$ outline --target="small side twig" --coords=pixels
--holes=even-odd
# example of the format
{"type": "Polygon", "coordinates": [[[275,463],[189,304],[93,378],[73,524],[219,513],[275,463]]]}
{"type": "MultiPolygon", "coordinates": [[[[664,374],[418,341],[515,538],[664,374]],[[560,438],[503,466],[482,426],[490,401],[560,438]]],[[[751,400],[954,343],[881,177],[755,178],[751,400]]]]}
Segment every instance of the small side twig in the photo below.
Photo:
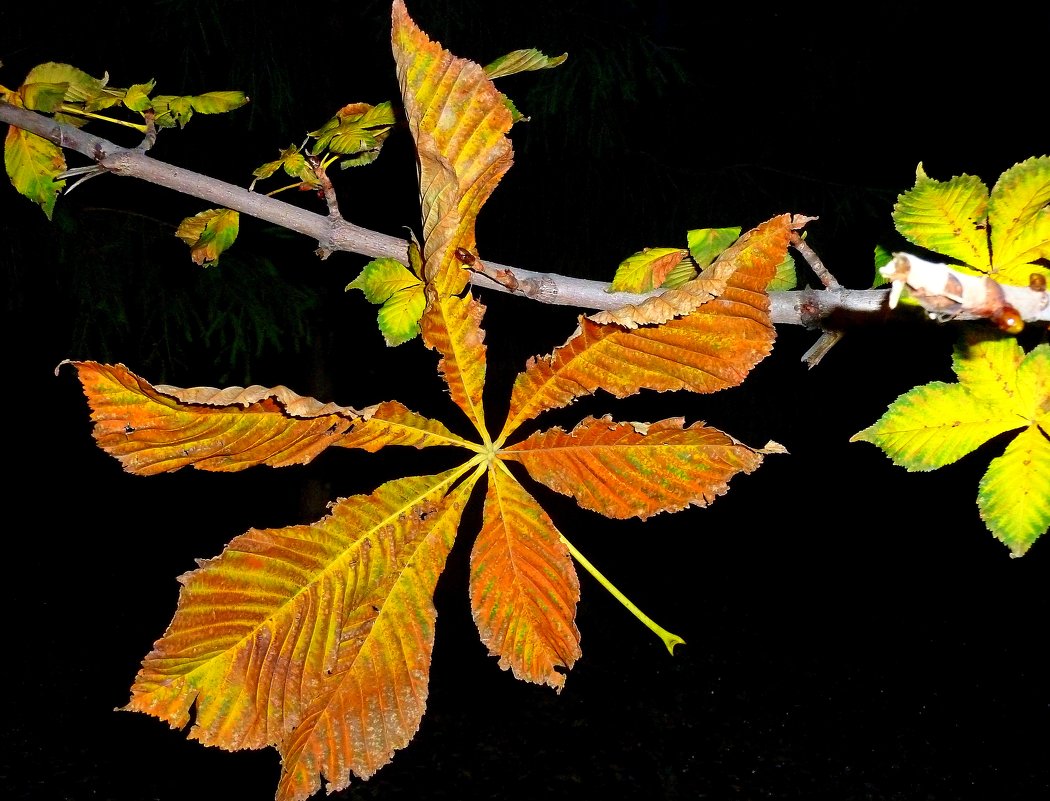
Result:
{"type": "MultiPolygon", "coordinates": [[[[109,167],[104,163],[106,152],[101,146],[96,146],[93,152],[94,164],[68,169],[55,176],[54,181],[60,181],[72,178],[78,178],[72,184],[64,188],[64,194],[68,195],[78,186],[90,179],[110,171],[109,167]]],[[[155,145],[158,133],[155,122],[155,113],[150,109],[144,113],[145,123],[145,132],[143,140],[134,150],[144,154],[155,145]]],[[[59,145],[65,149],[66,145],[62,129],[59,128],[59,145]]]]}
{"type": "Polygon", "coordinates": [[[807,243],[796,231],[791,234],[791,245],[806,261],[823,286],[829,289],[840,289],[841,285],[825,266],[821,260],[807,243]]]}
{"type": "MultiPolygon", "coordinates": [[[[843,287],[825,266],[822,261],[808,244],[797,232],[793,232],[791,238],[791,245],[806,261],[814,273],[826,289],[838,290],[843,287]]],[[[803,355],[801,360],[810,369],[816,366],[832,347],[842,339],[843,331],[823,329],[819,338],[803,355]]]]}

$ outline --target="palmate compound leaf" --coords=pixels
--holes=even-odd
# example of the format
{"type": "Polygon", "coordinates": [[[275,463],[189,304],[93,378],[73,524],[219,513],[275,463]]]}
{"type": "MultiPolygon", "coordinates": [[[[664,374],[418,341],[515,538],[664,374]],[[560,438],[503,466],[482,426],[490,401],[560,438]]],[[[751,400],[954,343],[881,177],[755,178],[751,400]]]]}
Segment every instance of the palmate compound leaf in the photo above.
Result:
{"type": "Polygon", "coordinates": [[[352,776],[369,777],[412,737],[423,713],[435,616],[431,596],[473,485],[488,474],[483,527],[471,552],[470,602],[482,640],[501,665],[519,678],[560,688],[580,652],[574,617],[580,589],[569,553],[672,648],[683,640],[659,627],[625,598],[561,534],[504,463],[517,460],[552,487],[606,469],[613,479],[647,487],[648,501],[636,495],[626,507],[600,502],[597,484],[589,483],[576,495],[582,504],[612,516],[646,516],[711,502],[736,472],[751,472],[774,446],[756,452],[713,429],[672,420],[652,424],[586,420],[570,434],[554,430],[502,451],[501,444],[525,420],[602,388],[621,396],[649,389],[709,392],[738,384],[773,345],[765,289],[798,223],[785,216],[761,225],[724,253],[682,297],[682,315],[661,326],[635,321],[636,329],[581,318],[581,330],[561,350],[528,366],[515,385],[511,416],[498,443],[489,442],[480,401],[486,375],[481,306],[467,290],[462,268],[448,253],[473,242],[474,216],[511,161],[500,100],[476,81],[476,66],[447,55],[413,27],[399,0],[393,12],[394,48],[420,157],[426,258],[422,272],[429,302],[423,320],[424,341],[441,354],[440,368],[455,401],[481,433],[483,444],[469,442],[393,401],[358,411],[297,396],[285,388],[154,388],[122,367],[74,362],[89,398],[99,444],[134,472],[150,473],[190,466],[217,471],[306,462],[329,445],[377,451],[388,445],[455,445],[473,452],[461,466],[433,477],[412,476],[382,485],[371,495],[342,499],[315,525],[247,532],[186,577],[173,623],[144,661],[126,709],[144,711],[182,727],[196,713],[191,737],[224,748],[277,746],[284,762],[277,799],[306,799],[328,778],[330,790],[345,787],[352,776]],[[658,453],[674,468],[654,473],[658,453]],[[451,100],[466,104],[445,114],[451,100]]]}
{"type": "Polygon", "coordinates": [[[1015,338],[992,331],[974,329],[956,348],[952,364],[959,383],[934,382],[914,388],[899,397],[876,423],[854,435],[850,441],[867,441],[881,448],[895,464],[914,472],[933,470],[955,462],[1001,433],[1023,429],[1007,446],[1004,455],[993,460],[980,483],[977,502],[981,516],[993,535],[1009,547],[1013,556],[1022,556],[1050,525],[1050,449],[1047,444],[1050,403],[1050,346],[1041,344],[1025,355],[1015,338]]]}

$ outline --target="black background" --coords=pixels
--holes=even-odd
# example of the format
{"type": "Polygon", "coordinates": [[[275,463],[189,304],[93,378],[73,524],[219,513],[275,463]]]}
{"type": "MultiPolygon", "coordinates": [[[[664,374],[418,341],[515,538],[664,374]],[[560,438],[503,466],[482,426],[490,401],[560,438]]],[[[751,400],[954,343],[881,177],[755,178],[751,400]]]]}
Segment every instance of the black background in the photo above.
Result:
{"type": "MultiPolygon", "coordinates": [[[[558,527],[643,609],[688,642],[673,656],[582,570],[579,615],[583,654],[561,693],[517,682],[485,654],[469,616],[465,565],[480,509],[473,505],[437,591],[439,618],[427,714],[415,739],[369,782],[355,781],[344,798],[1034,799],[1047,797],[1050,696],[1043,642],[1048,610],[1046,542],[1017,560],[985,530],[975,506],[977,483],[1003,438],[939,472],[908,475],[871,445],[847,441],[915,383],[951,379],[952,325],[900,324],[854,329],[813,371],[798,361],[818,333],[782,325],[775,350],[740,388],[713,395],[595,396],[543,419],[569,428],[587,413],[632,420],[703,419],[757,448],[772,438],[788,447],[710,507],[639,521],[607,521],[537,488],[558,527]]],[[[7,798],[84,799],[270,798],[280,769],[275,751],[232,754],[202,747],[153,718],[120,711],[139,663],[174,613],[179,576],[249,527],[274,527],[313,520],[327,499],[369,491],[382,480],[444,466],[427,452],[329,453],[303,468],[134,478],[93,446],[86,405],[64,357],[120,361],[152,381],[186,386],[261,383],[357,407],[393,397],[464,430],[419,342],[387,351],[374,327],[374,309],[344,287],[367,260],[346,253],[319,262],[312,243],[245,221],[237,247],[247,255],[206,272],[192,266],[172,227],[203,204],[135,181],[103,176],[60,198],[53,223],[11,189],[0,194],[5,269],[6,605],[0,785],[7,798]],[[138,307],[194,296],[223,280],[323,294],[307,321],[280,318],[283,345],[238,358],[173,326],[164,351],[158,322],[138,307]],[[118,326],[104,311],[123,298],[131,314],[118,326]],[[270,259],[275,271],[252,275],[252,259],[270,259]]],[[[932,178],[976,174],[990,184],[1016,161],[1047,154],[1045,40],[1050,11],[960,13],[954,5],[919,13],[900,5],[757,11],[738,3],[689,13],[691,4],[409,2],[415,22],[454,53],[484,63],[518,46],[570,54],[565,66],[499,83],[532,120],[514,127],[515,165],[478,218],[481,257],[533,269],[607,280],[620,259],[646,246],[679,246],[690,227],[754,225],[783,212],[813,215],[808,241],[847,287],[870,286],[874,245],[897,247],[889,212],[921,161],[932,178]]],[[[0,83],[12,87],[37,63],[62,60],[123,86],[155,78],[163,94],[242,88],[253,98],[248,108],[163,133],[153,156],[237,183],[348,102],[397,99],[385,1],[297,9],[250,3],[144,2],[39,13],[25,4],[0,10],[0,83]]],[[[484,292],[492,415],[527,356],[550,351],[572,332],[577,312],[484,292]]],[[[342,212],[354,222],[397,236],[417,221],[413,167],[407,142],[393,138],[376,164],[339,177],[342,212]]],[[[127,134],[102,127],[95,132],[130,145],[127,134]]]]}

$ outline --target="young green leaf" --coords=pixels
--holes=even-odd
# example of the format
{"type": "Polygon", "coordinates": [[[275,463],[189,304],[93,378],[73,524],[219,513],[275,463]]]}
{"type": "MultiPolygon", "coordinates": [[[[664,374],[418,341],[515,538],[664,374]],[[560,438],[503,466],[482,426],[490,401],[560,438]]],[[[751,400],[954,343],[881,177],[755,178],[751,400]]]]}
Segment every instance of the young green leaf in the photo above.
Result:
{"type": "Polygon", "coordinates": [[[83,362],[67,362],[75,367],[90,408],[94,437],[99,448],[120,461],[126,471],[140,476],[175,471],[187,466],[206,471],[233,472],[259,465],[277,467],[308,463],[325,449],[337,443],[357,419],[371,414],[372,408],[363,412],[301,396],[282,386],[267,388],[258,386],[218,389],[211,387],[180,388],[166,385],[152,386],[123,366],[83,362]]]}
{"type": "Polygon", "coordinates": [[[396,346],[411,340],[420,333],[420,322],[426,303],[423,282],[399,261],[391,258],[380,258],[367,263],[357,278],[346,286],[346,290],[355,289],[361,290],[369,302],[381,306],[378,315],[379,327],[387,346],[396,346]]]}
{"type": "Polygon", "coordinates": [[[249,188],[253,190],[257,181],[271,177],[279,170],[298,181],[294,186],[285,188],[306,188],[315,189],[321,187],[321,182],[314,168],[295,144],[281,151],[278,159],[264,164],[254,170],[252,174],[255,179],[249,188]]]}
{"type": "MultiPolygon", "coordinates": [[[[53,62],[47,62],[31,69],[19,90],[26,108],[48,113],[60,112],[62,104],[86,104],[102,94],[105,86],[104,82],[68,64],[53,62]]],[[[84,124],[84,120],[63,119],[63,121],[78,126],[84,124]]]]}
{"type": "Polygon", "coordinates": [[[700,269],[705,268],[740,236],[742,229],[738,227],[729,227],[725,228],[710,228],[692,229],[687,232],[687,241],[689,252],[695,262],[700,269]]]}
{"type": "Polygon", "coordinates": [[[686,250],[679,248],[646,248],[624,259],[617,268],[608,291],[615,292],[646,293],[662,285],[667,275],[686,255],[686,250]]]}
{"type": "Polygon", "coordinates": [[[313,155],[319,155],[327,151],[336,155],[347,157],[342,163],[344,167],[361,165],[374,161],[396,121],[391,103],[384,102],[374,106],[364,103],[349,104],[338,111],[334,117],[317,130],[310,132],[308,136],[317,139],[309,151],[313,155]]]}
{"type": "Polygon", "coordinates": [[[502,77],[523,72],[553,68],[565,62],[568,57],[567,53],[554,57],[547,56],[538,50],[531,48],[516,50],[494,60],[484,67],[485,74],[492,80],[502,77]]]}

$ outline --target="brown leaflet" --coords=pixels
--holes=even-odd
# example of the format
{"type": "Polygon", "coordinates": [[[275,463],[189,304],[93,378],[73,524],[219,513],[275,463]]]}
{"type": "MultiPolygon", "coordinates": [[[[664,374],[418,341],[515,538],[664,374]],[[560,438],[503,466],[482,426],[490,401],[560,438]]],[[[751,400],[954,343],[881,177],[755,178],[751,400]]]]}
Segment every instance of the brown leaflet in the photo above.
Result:
{"type": "Polygon", "coordinates": [[[803,223],[783,214],[755,228],[727,250],[695,280],[726,281],[726,288],[718,297],[704,301],[692,312],[659,325],[645,325],[628,331],[615,324],[601,325],[581,316],[579,329],[566,343],[548,356],[531,359],[514,383],[507,421],[498,441],[503,442],[519,425],[544,411],[569,404],[582,395],[603,389],[620,398],[645,389],[660,391],[686,390],[703,394],[739,385],[757,363],[771,352],[776,333],[769,317],[769,302],[765,289],[785,254],[793,231],[803,223]]]}
{"type": "Polygon", "coordinates": [[[739,472],[751,473],[762,463],[762,455],[719,430],[697,423],[686,428],[681,417],[650,424],[614,422],[608,416],[598,419],[588,416],[570,434],[559,428],[536,433],[512,447],[501,450],[501,456],[521,462],[531,477],[556,491],[574,498],[581,506],[613,518],[639,517],[643,520],[656,513],[679,511],[691,505],[706,506],[728,490],[728,481],[739,472]]]}
{"type": "Polygon", "coordinates": [[[145,476],[190,466],[207,471],[237,471],[260,464],[276,467],[307,463],[328,447],[337,444],[354,422],[371,413],[303,397],[282,386],[217,389],[212,387],[180,388],[164,385],[154,387],[121,365],[105,365],[94,362],[62,362],[74,365],[92,411],[93,435],[99,447],[119,460],[126,471],[145,476]]]}
{"type": "Polygon", "coordinates": [[[510,669],[517,679],[549,685],[560,691],[566,679],[563,671],[571,668],[580,655],[579,632],[574,621],[579,595],[579,583],[567,549],[552,521],[535,499],[497,462],[490,467],[483,526],[474,544],[470,561],[470,597],[473,614],[481,639],[502,669],[510,669]]]}

